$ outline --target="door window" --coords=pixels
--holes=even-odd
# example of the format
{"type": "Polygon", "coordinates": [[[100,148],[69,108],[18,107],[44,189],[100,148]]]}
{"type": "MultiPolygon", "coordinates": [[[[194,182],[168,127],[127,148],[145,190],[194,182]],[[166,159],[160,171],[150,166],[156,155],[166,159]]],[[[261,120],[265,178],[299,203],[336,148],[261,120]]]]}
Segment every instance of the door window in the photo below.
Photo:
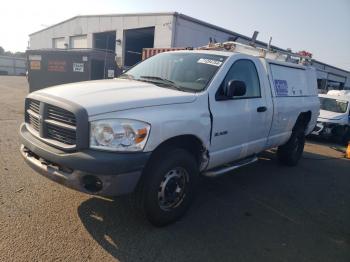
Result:
{"type": "Polygon", "coordinates": [[[255,66],[252,61],[246,59],[242,59],[235,62],[231,67],[219,89],[217,96],[217,98],[224,98],[224,89],[227,85],[229,81],[233,80],[237,80],[245,82],[246,87],[246,94],[242,96],[236,98],[240,99],[245,98],[257,98],[261,97],[260,83],[257,71],[255,66]]]}

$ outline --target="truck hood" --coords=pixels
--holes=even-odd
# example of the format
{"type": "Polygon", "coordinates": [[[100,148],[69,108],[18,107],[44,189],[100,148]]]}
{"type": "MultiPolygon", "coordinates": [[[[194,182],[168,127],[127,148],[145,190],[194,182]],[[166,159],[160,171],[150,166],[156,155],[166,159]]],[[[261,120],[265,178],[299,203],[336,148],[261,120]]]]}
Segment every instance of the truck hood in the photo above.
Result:
{"type": "Polygon", "coordinates": [[[330,111],[324,110],[320,110],[320,112],[319,119],[322,120],[339,120],[343,119],[346,114],[342,113],[338,113],[330,111]]]}
{"type": "Polygon", "coordinates": [[[85,108],[90,116],[116,111],[138,108],[171,104],[192,103],[196,98],[196,94],[160,87],[151,83],[147,83],[138,81],[123,79],[112,79],[110,80],[102,80],[81,82],[61,85],[40,90],[34,93],[42,95],[47,95],[65,99],[77,104],[85,108]]]}

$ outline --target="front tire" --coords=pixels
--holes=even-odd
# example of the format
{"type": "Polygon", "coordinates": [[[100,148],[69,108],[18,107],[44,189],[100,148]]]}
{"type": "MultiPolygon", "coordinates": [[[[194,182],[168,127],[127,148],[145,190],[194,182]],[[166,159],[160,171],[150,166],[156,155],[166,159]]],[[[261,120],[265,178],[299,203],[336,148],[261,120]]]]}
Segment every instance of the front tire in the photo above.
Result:
{"type": "Polygon", "coordinates": [[[296,166],[298,163],[303,153],[305,142],[305,135],[304,128],[301,127],[303,126],[299,126],[294,129],[290,138],[287,143],[283,145],[278,147],[277,153],[278,159],[282,164],[289,166],[296,166]]]}
{"type": "Polygon", "coordinates": [[[174,222],[181,218],[185,213],[189,207],[192,201],[198,177],[198,165],[194,156],[184,149],[173,149],[169,151],[157,154],[150,164],[145,173],[142,188],[139,197],[142,198],[143,206],[143,210],[146,217],[154,226],[164,226],[174,222]]]}

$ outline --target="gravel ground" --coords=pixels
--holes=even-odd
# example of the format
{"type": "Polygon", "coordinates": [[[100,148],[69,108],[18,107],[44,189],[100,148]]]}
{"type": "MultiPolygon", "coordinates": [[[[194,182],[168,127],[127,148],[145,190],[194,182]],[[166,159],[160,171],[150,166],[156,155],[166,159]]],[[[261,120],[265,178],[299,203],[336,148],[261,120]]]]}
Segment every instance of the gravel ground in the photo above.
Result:
{"type": "Polygon", "coordinates": [[[202,179],[196,200],[187,215],[179,222],[164,228],[155,228],[139,218],[119,199],[113,200],[95,197],[76,192],[54,183],[36,174],[23,161],[19,153],[18,129],[23,117],[23,101],[28,89],[25,77],[1,76],[0,81],[0,253],[0,261],[250,261],[289,261],[293,262],[312,261],[350,261],[350,161],[342,158],[343,154],[333,149],[331,145],[310,140],[305,147],[306,152],[298,167],[289,168],[278,165],[273,151],[263,153],[259,162],[218,179],[202,179]]]}

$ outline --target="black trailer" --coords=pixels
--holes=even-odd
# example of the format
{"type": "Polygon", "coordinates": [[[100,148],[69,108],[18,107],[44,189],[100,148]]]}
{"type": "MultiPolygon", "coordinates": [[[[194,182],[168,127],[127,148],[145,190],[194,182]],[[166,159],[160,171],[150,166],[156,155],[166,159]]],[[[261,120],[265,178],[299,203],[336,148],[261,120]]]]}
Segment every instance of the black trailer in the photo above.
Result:
{"type": "Polygon", "coordinates": [[[109,78],[113,78],[119,75],[120,71],[116,65],[115,58],[115,53],[107,50],[91,49],[42,49],[38,50],[28,50],[27,53],[29,92],[31,92],[51,86],[68,83],[109,78]]]}

